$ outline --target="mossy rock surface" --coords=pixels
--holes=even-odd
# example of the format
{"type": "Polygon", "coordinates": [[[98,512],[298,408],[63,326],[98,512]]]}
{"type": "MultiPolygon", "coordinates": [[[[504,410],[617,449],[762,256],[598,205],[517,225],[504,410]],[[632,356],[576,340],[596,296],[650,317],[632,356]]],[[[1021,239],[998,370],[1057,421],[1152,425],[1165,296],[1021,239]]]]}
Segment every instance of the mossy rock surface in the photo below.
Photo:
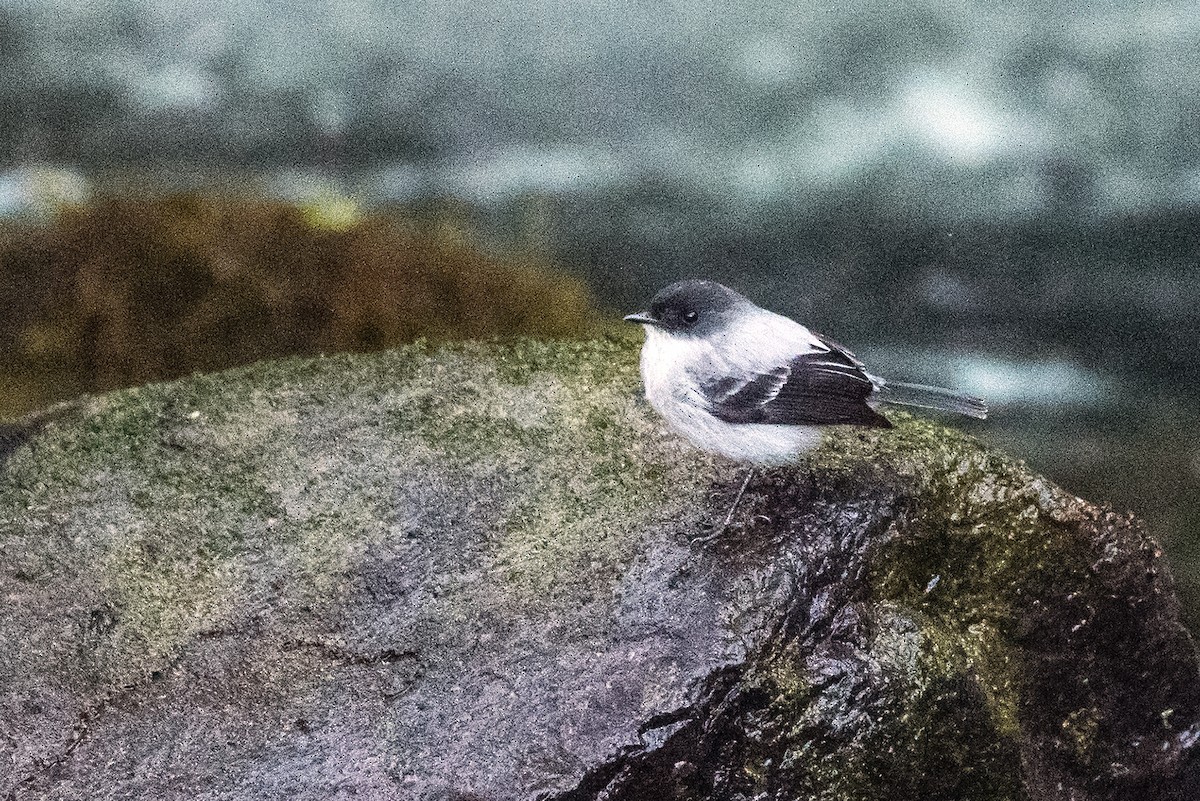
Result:
{"type": "Polygon", "coordinates": [[[641,398],[634,339],[587,343],[415,345],[383,354],[275,362],[77,401],[0,432],[0,516],[0,792],[9,798],[376,799],[1191,799],[1200,783],[1200,673],[1160,551],[1135,520],[1077,499],[961,433],[896,413],[894,431],[838,429],[802,464],[755,473],[730,528],[716,532],[744,474],[738,466],[699,453],[665,431],[641,398]]]}

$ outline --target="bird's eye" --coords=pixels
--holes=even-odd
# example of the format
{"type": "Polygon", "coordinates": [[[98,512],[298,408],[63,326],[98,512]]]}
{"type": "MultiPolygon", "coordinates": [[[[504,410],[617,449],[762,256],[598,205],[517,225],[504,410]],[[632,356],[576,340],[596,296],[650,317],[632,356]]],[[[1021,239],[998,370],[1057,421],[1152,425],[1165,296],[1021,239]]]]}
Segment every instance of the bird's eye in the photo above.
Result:
{"type": "Polygon", "coordinates": [[[698,318],[698,313],[695,311],[688,311],[684,316],[684,321],[690,324],[695,323],[698,318]]]}

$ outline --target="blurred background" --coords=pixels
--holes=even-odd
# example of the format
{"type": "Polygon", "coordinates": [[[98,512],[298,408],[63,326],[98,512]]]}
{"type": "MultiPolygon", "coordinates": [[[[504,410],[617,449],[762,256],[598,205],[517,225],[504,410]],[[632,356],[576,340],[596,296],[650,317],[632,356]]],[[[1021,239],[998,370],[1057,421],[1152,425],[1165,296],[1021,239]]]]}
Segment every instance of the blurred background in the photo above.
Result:
{"type": "Polygon", "coordinates": [[[896,3],[672,0],[648,5],[604,0],[326,0],[0,0],[0,398],[0,416],[14,416],[63,397],[295,353],[376,349],[421,336],[594,336],[672,279],[711,276],[850,345],[881,374],[971,389],[993,401],[994,418],[970,429],[1081,495],[1141,514],[1168,548],[1193,630],[1200,624],[1200,94],[1200,3],[1144,0],[896,3]]]}

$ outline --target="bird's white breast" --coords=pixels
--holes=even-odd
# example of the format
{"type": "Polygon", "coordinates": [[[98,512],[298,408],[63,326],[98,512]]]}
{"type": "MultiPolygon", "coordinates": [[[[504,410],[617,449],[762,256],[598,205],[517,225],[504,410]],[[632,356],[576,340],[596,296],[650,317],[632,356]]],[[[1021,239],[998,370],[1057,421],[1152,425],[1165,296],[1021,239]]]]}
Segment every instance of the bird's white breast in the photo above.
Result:
{"type": "Polygon", "coordinates": [[[724,377],[747,378],[786,363],[794,356],[817,349],[808,330],[786,318],[770,315],[788,325],[771,325],[775,320],[756,321],[760,324],[714,338],[704,338],[670,335],[653,326],[646,326],[646,339],[641,356],[641,371],[648,401],[672,428],[700,448],[740,461],[762,464],[776,464],[786,462],[815,446],[820,440],[820,429],[809,426],[728,423],[708,413],[699,381],[724,377]]]}

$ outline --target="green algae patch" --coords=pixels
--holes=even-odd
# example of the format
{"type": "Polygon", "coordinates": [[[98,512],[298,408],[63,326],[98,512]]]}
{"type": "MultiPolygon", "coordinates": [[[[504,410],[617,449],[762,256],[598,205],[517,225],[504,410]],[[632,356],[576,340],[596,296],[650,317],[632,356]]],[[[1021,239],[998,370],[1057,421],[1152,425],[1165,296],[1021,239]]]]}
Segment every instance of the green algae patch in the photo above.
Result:
{"type": "Polygon", "coordinates": [[[508,597],[517,602],[561,603],[595,595],[595,586],[616,579],[637,551],[642,530],[663,520],[685,520],[700,511],[712,476],[711,462],[701,457],[699,466],[678,457],[682,442],[664,434],[641,400],[636,342],[616,337],[592,343],[521,341],[500,346],[467,342],[446,346],[414,375],[406,402],[389,408],[391,430],[415,437],[458,470],[470,465],[518,480],[524,489],[508,501],[494,557],[508,597]]]}
{"type": "Polygon", "coordinates": [[[967,436],[905,418],[895,430],[879,438],[881,460],[908,477],[911,495],[904,501],[898,533],[885,541],[871,559],[868,581],[874,601],[905,609],[919,623],[927,642],[924,658],[958,670],[980,689],[998,733],[1011,739],[1019,736],[1024,667],[1017,653],[1030,609],[1065,595],[1084,581],[1091,560],[1077,531],[1054,520],[1052,514],[1062,495],[1019,464],[983,447],[967,436]]]}
{"type": "Polygon", "coordinates": [[[859,605],[864,624],[861,637],[838,642],[837,648],[805,657],[796,642],[755,665],[744,679],[741,690],[746,708],[740,726],[749,732],[739,756],[743,766],[735,787],[745,794],[778,792],[783,787],[793,797],[849,801],[866,801],[880,797],[949,799],[974,798],[1002,801],[1022,798],[1019,774],[1020,757],[1016,738],[991,726],[986,702],[970,678],[969,666],[962,655],[942,656],[923,629],[898,607],[859,605]]]}
{"type": "Polygon", "coordinates": [[[8,522],[0,540],[23,528],[52,529],[63,539],[66,556],[28,553],[32,573],[49,576],[74,561],[93,563],[97,576],[90,602],[116,616],[109,647],[122,654],[140,653],[149,662],[169,658],[198,633],[237,626],[239,597],[294,591],[307,608],[336,608],[355,588],[355,573],[374,548],[420,537],[423,517],[409,506],[463,511],[467,528],[484,526],[490,554],[487,586],[448,583],[445,603],[483,591],[504,603],[550,605],[568,609],[585,598],[601,597],[636,555],[642,531],[649,525],[696,514],[712,476],[680,456],[681,442],[663,433],[642,402],[636,343],[632,337],[612,337],[593,343],[515,340],[504,343],[465,342],[434,346],[422,341],[383,354],[275,361],[87,399],[9,460],[0,490],[0,512],[8,522]],[[264,560],[276,566],[267,585],[246,578],[264,560]],[[108,523],[97,532],[84,511],[108,523]]]}
{"type": "MultiPolygon", "coordinates": [[[[262,483],[256,443],[244,439],[235,447],[225,447],[194,432],[203,425],[177,385],[154,385],[81,402],[77,418],[54,425],[8,463],[0,493],[6,532],[53,531],[60,544],[48,561],[47,581],[81,563],[94,578],[77,600],[114,619],[97,659],[104,665],[124,664],[120,671],[105,673],[113,684],[131,680],[169,658],[199,632],[221,627],[240,600],[244,587],[243,558],[256,547],[252,520],[266,514],[272,502],[262,483]]],[[[27,540],[18,547],[31,552],[37,548],[27,540]]]]}
{"type": "MultiPolygon", "coordinates": [[[[960,463],[964,456],[990,459],[995,465],[1016,468],[1015,464],[985,447],[980,441],[961,431],[891,407],[885,407],[885,413],[895,427],[888,429],[835,426],[828,427],[820,444],[806,459],[809,464],[822,471],[843,472],[868,469],[876,471],[890,483],[896,478],[912,477],[931,469],[948,469],[960,463]]],[[[965,473],[959,473],[960,479],[969,479],[965,473]]]]}
{"type": "MultiPolygon", "coordinates": [[[[1021,463],[986,448],[968,435],[894,412],[895,429],[878,432],[833,431],[812,458],[818,469],[864,481],[881,481],[898,491],[891,533],[871,548],[866,579],[869,599],[876,609],[892,609],[910,620],[920,644],[920,675],[937,676],[976,699],[989,722],[988,740],[999,747],[1029,738],[1033,665],[1024,644],[1041,636],[1048,609],[1061,609],[1094,592],[1096,558],[1078,512],[1067,511],[1080,502],[1033,474],[1021,463]]],[[[1099,712],[1085,705],[1062,717],[1060,734],[1079,765],[1092,760],[1099,712]]],[[[912,723],[936,710],[924,706],[939,699],[913,687],[905,719],[912,723]]],[[[1023,798],[1020,787],[1004,785],[1003,793],[988,795],[983,786],[973,788],[970,797],[1023,798]]],[[[936,729],[936,724],[925,718],[915,730],[936,729]]],[[[947,743],[963,743],[961,737],[943,739],[947,743]]]]}
{"type": "Polygon", "coordinates": [[[160,537],[129,532],[112,544],[101,570],[103,583],[100,589],[116,616],[115,638],[111,645],[114,655],[140,653],[150,663],[172,655],[198,633],[220,626],[239,603],[243,579],[234,560],[216,555],[220,549],[205,537],[202,526],[181,526],[181,533],[195,535],[195,540],[167,541],[160,537]]]}
{"type": "Polygon", "coordinates": [[[615,374],[564,375],[555,368],[534,379],[535,384],[556,382],[567,399],[556,407],[569,413],[554,416],[534,462],[534,488],[514,511],[498,556],[500,564],[510,566],[508,577],[516,595],[529,597],[559,594],[572,577],[591,574],[587,584],[594,585],[598,577],[613,581],[641,548],[640,537],[655,524],[670,520],[684,522],[702,510],[712,473],[675,457],[675,443],[664,440],[641,406],[639,393],[627,391],[629,386],[640,386],[624,351],[614,353],[619,360],[605,363],[615,374]],[[606,397],[597,387],[624,387],[620,393],[606,397]],[[584,472],[574,467],[582,460],[584,472]]]}
{"type": "MultiPolygon", "coordinates": [[[[884,521],[865,544],[861,590],[848,571],[834,592],[850,599],[850,620],[862,620],[843,634],[835,617],[830,642],[807,654],[795,643],[755,664],[745,681],[759,694],[742,726],[751,731],[742,781],[731,784],[748,795],[785,788],[799,796],[825,799],[922,798],[1020,799],[1026,797],[1020,777],[1028,667],[1022,653],[1030,604],[1051,603],[1053,595],[1078,583],[1090,564],[1086,538],[1058,518],[1070,499],[1019,463],[989,449],[967,434],[890,409],[895,429],[878,430],[832,427],[790,481],[800,490],[793,503],[810,510],[790,526],[799,540],[824,542],[831,530],[874,508],[884,521]],[[819,511],[843,495],[862,497],[854,506],[837,505],[832,518],[819,511]]],[[[846,546],[833,539],[826,554],[804,547],[800,571],[825,570],[846,546]]],[[[777,500],[763,509],[768,528],[782,515],[777,500]]],[[[786,470],[773,476],[775,494],[790,482],[786,470]]]]}
{"type": "Polygon", "coordinates": [[[1062,722],[1062,728],[1074,752],[1074,756],[1078,761],[1087,763],[1092,757],[1095,748],[1101,713],[1095,706],[1082,709],[1078,709],[1068,715],[1062,722]]]}

